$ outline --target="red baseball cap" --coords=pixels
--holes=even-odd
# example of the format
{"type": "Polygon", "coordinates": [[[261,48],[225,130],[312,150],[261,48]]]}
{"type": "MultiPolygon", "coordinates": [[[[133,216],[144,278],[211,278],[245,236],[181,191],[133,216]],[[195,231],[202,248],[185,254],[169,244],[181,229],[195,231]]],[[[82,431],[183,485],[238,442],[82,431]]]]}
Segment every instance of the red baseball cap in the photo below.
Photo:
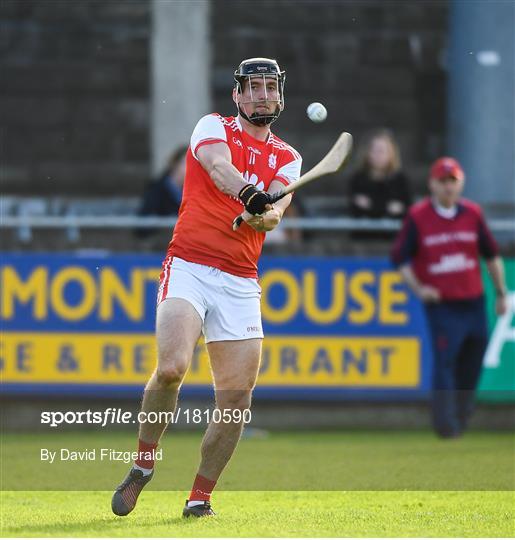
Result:
{"type": "Polygon", "coordinates": [[[435,161],[432,165],[430,171],[430,178],[434,178],[440,180],[447,178],[454,178],[458,180],[464,180],[465,176],[462,168],[458,161],[451,157],[442,157],[435,161]]]}

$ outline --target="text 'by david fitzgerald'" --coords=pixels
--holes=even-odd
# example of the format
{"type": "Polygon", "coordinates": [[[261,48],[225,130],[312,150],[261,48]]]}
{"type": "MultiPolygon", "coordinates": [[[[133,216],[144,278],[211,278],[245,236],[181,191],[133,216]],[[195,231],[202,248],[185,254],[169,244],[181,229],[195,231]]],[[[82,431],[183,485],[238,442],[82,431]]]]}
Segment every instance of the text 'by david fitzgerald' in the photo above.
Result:
{"type": "Polygon", "coordinates": [[[110,448],[71,450],[67,448],[63,448],[55,450],[45,448],[41,448],[40,453],[40,461],[52,464],[57,461],[66,462],[99,461],[118,461],[126,463],[130,463],[138,459],[160,461],[162,460],[162,449],[145,452],[129,451],[123,451],[110,448]]]}

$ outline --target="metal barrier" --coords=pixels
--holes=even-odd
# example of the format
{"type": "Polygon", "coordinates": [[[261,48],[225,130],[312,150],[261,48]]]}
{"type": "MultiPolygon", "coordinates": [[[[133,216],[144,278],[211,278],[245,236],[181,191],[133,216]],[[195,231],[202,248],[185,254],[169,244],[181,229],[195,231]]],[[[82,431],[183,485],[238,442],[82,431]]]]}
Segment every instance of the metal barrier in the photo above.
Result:
{"type": "MultiPolygon", "coordinates": [[[[17,229],[30,235],[31,229],[65,229],[73,232],[74,237],[80,229],[102,229],[106,228],[115,229],[121,228],[134,229],[144,229],[169,228],[175,225],[177,220],[176,216],[164,217],[114,216],[68,216],[1,216],[0,221],[0,228],[17,229]]],[[[281,223],[282,227],[287,229],[316,230],[351,231],[396,231],[400,226],[400,221],[391,219],[375,219],[336,217],[303,217],[301,218],[284,218],[281,223]]],[[[493,232],[515,232],[515,219],[490,219],[488,223],[493,232]]]]}
{"type": "MultiPolygon", "coordinates": [[[[62,229],[71,227],[86,228],[168,228],[174,225],[178,219],[174,216],[163,217],[115,216],[4,216],[0,218],[0,228],[18,228],[22,227],[39,228],[55,228],[62,229]]],[[[307,217],[303,218],[284,218],[280,224],[285,228],[311,230],[397,230],[400,226],[400,221],[391,219],[337,218],[307,217]]],[[[491,230],[498,232],[506,232],[515,231],[515,219],[492,219],[488,221],[491,230]]]]}

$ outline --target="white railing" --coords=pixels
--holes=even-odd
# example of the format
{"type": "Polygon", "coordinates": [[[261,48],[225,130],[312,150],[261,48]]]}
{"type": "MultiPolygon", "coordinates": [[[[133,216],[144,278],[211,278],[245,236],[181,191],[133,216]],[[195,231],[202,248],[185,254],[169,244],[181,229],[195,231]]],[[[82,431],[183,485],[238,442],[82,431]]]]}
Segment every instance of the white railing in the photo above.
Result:
{"type": "MultiPolygon", "coordinates": [[[[0,216],[0,228],[61,229],[75,228],[82,229],[122,228],[135,229],[154,229],[159,228],[168,229],[176,224],[177,218],[173,217],[108,216],[72,216],[0,216]]],[[[400,226],[400,221],[389,219],[374,219],[335,217],[303,217],[301,218],[284,218],[281,224],[283,228],[310,230],[331,230],[340,231],[363,230],[392,231],[397,230],[400,226]]],[[[492,231],[499,232],[515,232],[515,219],[489,219],[488,223],[492,231]]]]}
{"type": "MultiPolygon", "coordinates": [[[[0,216],[0,229],[15,229],[18,242],[27,243],[31,241],[33,236],[33,229],[59,229],[64,231],[69,242],[76,243],[80,241],[81,229],[128,229],[132,230],[145,229],[171,229],[177,221],[176,217],[107,216],[83,215],[79,216],[0,216]]],[[[328,230],[333,231],[396,231],[400,226],[400,221],[389,219],[372,219],[337,217],[304,217],[300,218],[284,218],[280,226],[286,229],[296,229],[314,231],[328,230]]],[[[491,219],[488,224],[494,233],[515,233],[515,219],[491,219]]]]}

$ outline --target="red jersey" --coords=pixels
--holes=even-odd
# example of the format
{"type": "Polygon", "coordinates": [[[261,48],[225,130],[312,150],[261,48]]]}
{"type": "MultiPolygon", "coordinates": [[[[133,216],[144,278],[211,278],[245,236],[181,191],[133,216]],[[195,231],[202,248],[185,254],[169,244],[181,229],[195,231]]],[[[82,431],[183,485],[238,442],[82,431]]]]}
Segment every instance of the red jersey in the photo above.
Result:
{"type": "Polygon", "coordinates": [[[484,294],[479,262],[480,255],[488,259],[495,257],[498,253],[498,247],[486,224],[481,209],[477,204],[465,199],[459,201],[455,216],[451,218],[442,217],[436,210],[430,198],[426,198],[410,208],[394,246],[392,257],[395,264],[400,265],[410,262],[417,278],[425,285],[430,285],[438,289],[443,300],[463,300],[476,298],[484,294]]]}
{"type": "Polygon", "coordinates": [[[215,113],[204,117],[199,121],[192,134],[186,162],[186,173],[180,210],[167,255],[179,257],[187,261],[214,267],[231,274],[243,277],[257,277],[257,264],[266,233],[257,232],[245,223],[236,231],[232,231],[232,222],[245,208],[238,199],[220,191],[198,160],[197,151],[202,145],[225,142],[230,149],[233,165],[242,173],[244,180],[254,185],[259,189],[266,191],[274,179],[286,185],[299,179],[302,160],[300,156],[293,148],[271,133],[266,141],[259,141],[243,130],[237,117],[223,117],[215,113]]]}

